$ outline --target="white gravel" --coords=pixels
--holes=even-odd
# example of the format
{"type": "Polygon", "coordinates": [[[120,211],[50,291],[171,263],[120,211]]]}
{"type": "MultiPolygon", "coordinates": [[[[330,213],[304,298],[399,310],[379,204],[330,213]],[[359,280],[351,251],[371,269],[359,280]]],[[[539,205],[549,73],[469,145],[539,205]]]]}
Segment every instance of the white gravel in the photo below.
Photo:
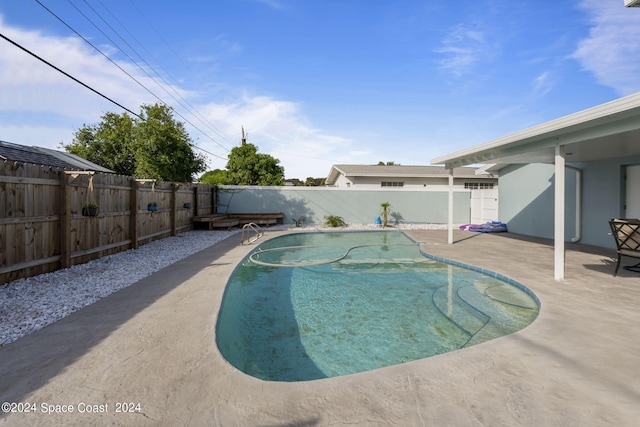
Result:
{"type": "MultiPolygon", "coordinates": [[[[130,250],[98,259],[87,263],[25,279],[16,280],[0,286],[0,347],[40,329],[74,312],[140,280],[165,267],[195,253],[213,245],[241,231],[235,228],[231,231],[191,231],[149,243],[136,250],[130,250]]],[[[337,229],[312,224],[295,229],[300,231],[349,230],[363,230],[380,229],[380,225],[352,225],[337,229]]],[[[415,224],[403,224],[393,228],[398,229],[444,229],[443,225],[415,224]]],[[[268,230],[286,229],[290,226],[277,226],[268,230]]]]}
{"type": "Polygon", "coordinates": [[[0,286],[0,346],[8,344],[23,336],[38,330],[143,278],[169,265],[219,242],[241,230],[230,231],[191,231],[152,242],[142,246],[135,250],[129,250],[65,269],[11,282],[0,286]]]}

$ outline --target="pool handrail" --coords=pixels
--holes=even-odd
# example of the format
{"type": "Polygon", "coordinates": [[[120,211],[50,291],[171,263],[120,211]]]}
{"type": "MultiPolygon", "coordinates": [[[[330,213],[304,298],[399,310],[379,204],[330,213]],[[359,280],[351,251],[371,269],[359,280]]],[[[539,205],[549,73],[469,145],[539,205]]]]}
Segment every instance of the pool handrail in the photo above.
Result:
{"type": "Polygon", "coordinates": [[[255,223],[251,222],[244,225],[242,229],[241,242],[242,245],[245,245],[245,232],[246,234],[246,244],[248,245],[253,243],[261,238],[264,234],[261,227],[255,223]],[[251,231],[253,231],[257,234],[252,238],[250,235],[251,231]]]}

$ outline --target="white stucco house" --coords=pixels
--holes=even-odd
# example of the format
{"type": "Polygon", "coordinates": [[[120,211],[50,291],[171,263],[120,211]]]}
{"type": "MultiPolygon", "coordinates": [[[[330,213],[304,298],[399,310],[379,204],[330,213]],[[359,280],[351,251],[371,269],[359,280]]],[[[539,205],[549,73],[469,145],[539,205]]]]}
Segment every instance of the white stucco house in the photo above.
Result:
{"type": "MultiPolygon", "coordinates": [[[[326,186],[344,189],[375,190],[403,190],[414,191],[419,190],[448,191],[449,170],[442,166],[366,165],[346,164],[333,165],[326,180],[326,186]]],[[[476,167],[455,167],[453,173],[454,185],[455,189],[464,189],[473,190],[498,188],[498,172],[482,172],[476,167]]]]}

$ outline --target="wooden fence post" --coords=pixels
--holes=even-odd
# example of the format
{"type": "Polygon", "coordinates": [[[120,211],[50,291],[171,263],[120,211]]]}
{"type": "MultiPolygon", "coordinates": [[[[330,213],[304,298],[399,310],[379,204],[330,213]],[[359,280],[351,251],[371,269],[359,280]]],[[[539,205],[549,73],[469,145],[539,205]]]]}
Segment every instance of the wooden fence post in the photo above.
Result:
{"type": "Polygon", "coordinates": [[[135,178],[131,178],[130,214],[130,227],[131,249],[138,249],[139,245],[138,244],[138,192],[139,188],[137,180],[135,178]]]}
{"type": "Polygon", "coordinates": [[[194,216],[199,216],[199,212],[198,195],[198,185],[196,184],[193,189],[194,197],[194,216]]]}
{"type": "Polygon", "coordinates": [[[177,192],[179,184],[175,183],[171,183],[171,195],[170,199],[171,209],[170,215],[171,231],[171,236],[175,236],[177,233],[177,192]]]}
{"type": "Polygon", "coordinates": [[[61,268],[67,268],[71,266],[71,192],[69,188],[68,177],[70,176],[64,171],[60,171],[61,199],[60,213],[61,223],[60,231],[61,235],[60,241],[61,245],[60,251],[61,255],[61,268]]]}
{"type": "Polygon", "coordinates": [[[217,214],[217,188],[214,184],[211,189],[211,201],[212,205],[211,212],[213,214],[217,214]]]}

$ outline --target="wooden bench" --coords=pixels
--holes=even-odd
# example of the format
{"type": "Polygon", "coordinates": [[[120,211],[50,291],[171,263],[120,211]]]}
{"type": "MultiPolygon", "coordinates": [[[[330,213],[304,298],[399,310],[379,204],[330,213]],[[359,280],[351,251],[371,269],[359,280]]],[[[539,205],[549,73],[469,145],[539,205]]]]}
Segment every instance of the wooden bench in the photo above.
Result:
{"type": "Polygon", "coordinates": [[[226,228],[229,230],[236,225],[243,226],[249,223],[254,223],[259,225],[284,224],[284,213],[278,213],[256,214],[243,213],[241,214],[214,214],[197,216],[193,216],[194,228],[207,226],[210,230],[217,228],[226,228]]]}
{"type": "Polygon", "coordinates": [[[217,228],[226,228],[230,231],[233,226],[240,224],[238,219],[231,219],[225,214],[214,214],[212,215],[196,216],[192,219],[194,224],[201,224],[201,226],[206,226],[210,230],[217,228]]]}
{"type": "Polygon", "coordinates": [[[284,213],[273,213],[257,214],[237,213],[235,214],[228,214],[229,218],[238,219],[241,226],[250,223],[254,223],[260,225],[282,224],[284,223],[284,213]]]}

